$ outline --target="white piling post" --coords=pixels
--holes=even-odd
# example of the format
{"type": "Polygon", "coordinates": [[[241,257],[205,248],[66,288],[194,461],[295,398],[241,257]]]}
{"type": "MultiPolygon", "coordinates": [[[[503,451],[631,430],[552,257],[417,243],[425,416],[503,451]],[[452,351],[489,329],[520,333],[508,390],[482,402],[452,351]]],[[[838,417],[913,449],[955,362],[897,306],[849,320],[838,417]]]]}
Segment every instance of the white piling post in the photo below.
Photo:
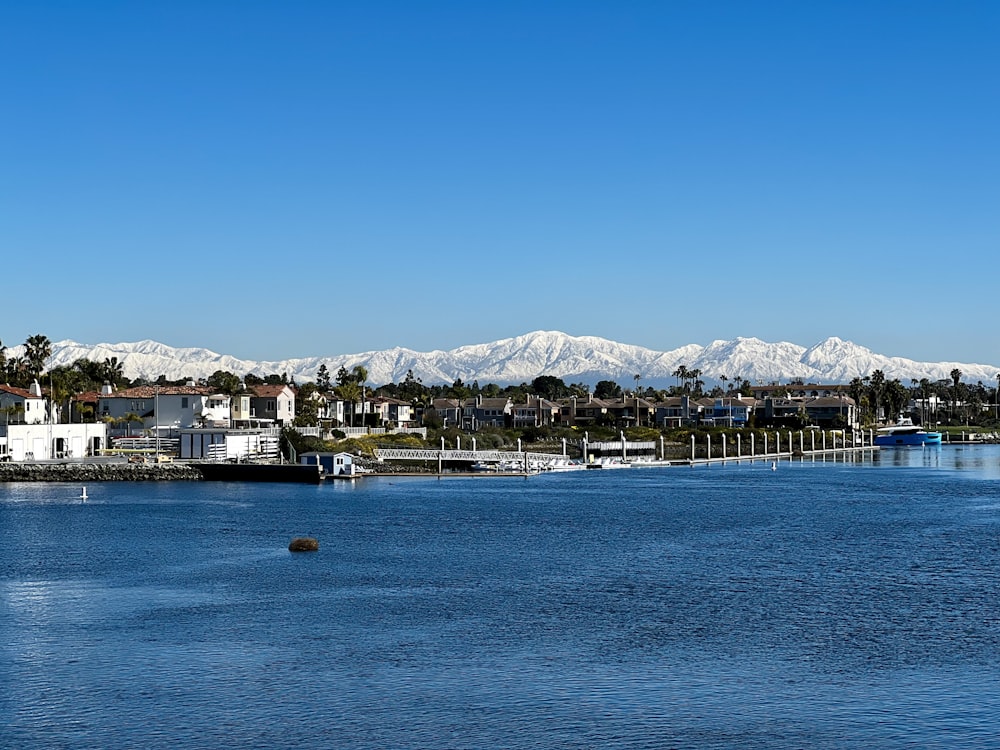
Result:
{"type": "Polygon", "coordinates": [[[693,433],[691,436],[691,461],[694,462],[695,458],[695,436],[693,433]]]}
{"type": "Polygon", "coordinates": [[[725,460],[727,457],[727,437],[725,433],[722,436],[722,458],[725,460]]]}
{"type": "Polygon", "coordinates": [[[751,432],[750,437],[750,454],[752,458],[755,454],[755,433],[751,432]]]}
{"type": "Polygon", "coordinates": [[[737,433],[736,438],[736,442],[737,458],[741,458],[742,454],[741,449],[741,433],[737,433]]]}
{"type": "Polygon", "coordinates": [[[768,453],[768,434],[764,431],[763,437],[764,441],[763,448],[763,454],[765,457],[768,453]]]}
{"type": "Polygon", "coordinates": [[[711,459],[712,455],[711,440],[711,434],[707,434],[707,459],[711,459]]]}
{"type": "Polygon", "coordinates": [[[780,431],[776,431],[776,455],[780,455],[781,451],[780,431]]]}

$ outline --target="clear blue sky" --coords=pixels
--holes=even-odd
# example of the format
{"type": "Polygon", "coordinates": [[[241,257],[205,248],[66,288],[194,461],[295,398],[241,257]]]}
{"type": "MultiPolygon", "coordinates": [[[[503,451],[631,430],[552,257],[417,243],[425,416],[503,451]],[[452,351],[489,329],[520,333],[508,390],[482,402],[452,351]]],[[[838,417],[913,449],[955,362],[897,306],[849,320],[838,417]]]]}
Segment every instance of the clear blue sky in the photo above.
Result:
{"type": "Polygon", "coordinates": [[[1000,2],[668,2],[474,2],[41,1],[0,3],[0,234],[3,284],[0,340],[11,346],[36,333],[90,343],[151,339],[260,359],[345,353],[399,346],[425,350],[489,341],[539,329],[600,336],[659,349],[745,336],[810,345],[835,334],[886,354],[933,361],[1000,362],[1000,89],[1000,2]]]}

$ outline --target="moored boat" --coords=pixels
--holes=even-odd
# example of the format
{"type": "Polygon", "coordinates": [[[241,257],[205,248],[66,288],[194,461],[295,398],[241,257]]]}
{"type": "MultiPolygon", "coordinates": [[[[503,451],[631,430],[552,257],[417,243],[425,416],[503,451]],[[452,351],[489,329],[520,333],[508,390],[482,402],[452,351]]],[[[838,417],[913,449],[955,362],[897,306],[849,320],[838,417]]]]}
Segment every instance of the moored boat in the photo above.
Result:
{"type": "Polygon", "coordinates": [[[879,429],[874,439],[874,445],[882,447],[907,446],[940,445],[942,441],[942,433],[934,431],[927,431],[916,425],[908,418],[902,418],[896,424],[885,427],[879,429]]]}

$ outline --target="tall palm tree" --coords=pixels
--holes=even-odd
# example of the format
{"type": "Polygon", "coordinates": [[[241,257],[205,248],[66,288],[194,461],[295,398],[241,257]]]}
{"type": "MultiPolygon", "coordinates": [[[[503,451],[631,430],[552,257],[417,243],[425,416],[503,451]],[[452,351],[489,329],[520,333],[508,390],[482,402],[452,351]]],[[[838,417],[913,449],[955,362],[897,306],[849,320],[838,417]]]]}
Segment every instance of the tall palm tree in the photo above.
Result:
{"type": "Polygon", "coordinates": [[[885,387],[886,380],[883,371],[876,370],[871,373],[869,381],[869,388],[871,393],[874,407],[876,423],[880,418],[880,406],[885,387]]]}
{"type": "Polygon", "coordinates": [[[117,386],[123,377],[123,363],[119,362],[117,357],[106,358],[100,367],[105,381],[113,385],[117,386]]]}
{"type": "Polygon", "coordinates": [[[958,390],[959,383],[962,376],[961,369],[955,368],[951,370],[950,375],[952,382],[952,418],[955,419],[957,412],[958,390]]]}
{"type": "Polygon", "coordinates": [[[46,361],[52,353],[51,341],[47,337],[41,334],[37,334],[29,337],[25,342],[25,348],[24,359],[27,364],[28,371],[32,378],[35,380],[44,369],[46,361]]]}
{"type": "MultiPolygon", "coordinates": [[[[998,383],[996,395],[996,419],[1000,421],[1000,373],[998,373],[996,377],[997,377],[997,383],[998,383]]],[[[2,355],[2,347],[0,347],[0,355],[2,355]]]]}
{"type": "Polygon", "coordinates": [[[352,379],[360,386],[361,400],[362,407],[361,412],[362,425],[366,424],[365,388],[368,377],[368,371],[363,365],[357,365],[352,368],[351,373],[352,379]]]}
{"type": "Polygon", "coordinates": [[[676,368],[672,374],[677,380],[678,388],[682,388],[682,384],[685,383],[689,375],[687,367],[682,364],[676,368]]]}
{"type": "Polygon", "coordinates": [[[335,392],[338,397],[350,404],[349,419],[350,426],[353,427],[353,419],[356,405],[361,397],[361,387],[355,382],[351,381],[347,381],[335,388],[335,392]]]}

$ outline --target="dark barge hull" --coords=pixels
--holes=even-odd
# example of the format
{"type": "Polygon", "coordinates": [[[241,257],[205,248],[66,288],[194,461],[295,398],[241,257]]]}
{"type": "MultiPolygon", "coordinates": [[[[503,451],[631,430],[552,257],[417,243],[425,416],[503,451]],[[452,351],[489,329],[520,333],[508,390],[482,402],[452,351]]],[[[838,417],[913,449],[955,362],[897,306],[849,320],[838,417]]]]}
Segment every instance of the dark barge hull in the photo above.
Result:
{"type": "Polygon", "coordinates": [[[204,480],[209,481],[305,483],[320,484],[322,480],[321,468],[317,465],[287,464],[218,463],[198,463],[194,466],[200,471],[204,480]]]}

